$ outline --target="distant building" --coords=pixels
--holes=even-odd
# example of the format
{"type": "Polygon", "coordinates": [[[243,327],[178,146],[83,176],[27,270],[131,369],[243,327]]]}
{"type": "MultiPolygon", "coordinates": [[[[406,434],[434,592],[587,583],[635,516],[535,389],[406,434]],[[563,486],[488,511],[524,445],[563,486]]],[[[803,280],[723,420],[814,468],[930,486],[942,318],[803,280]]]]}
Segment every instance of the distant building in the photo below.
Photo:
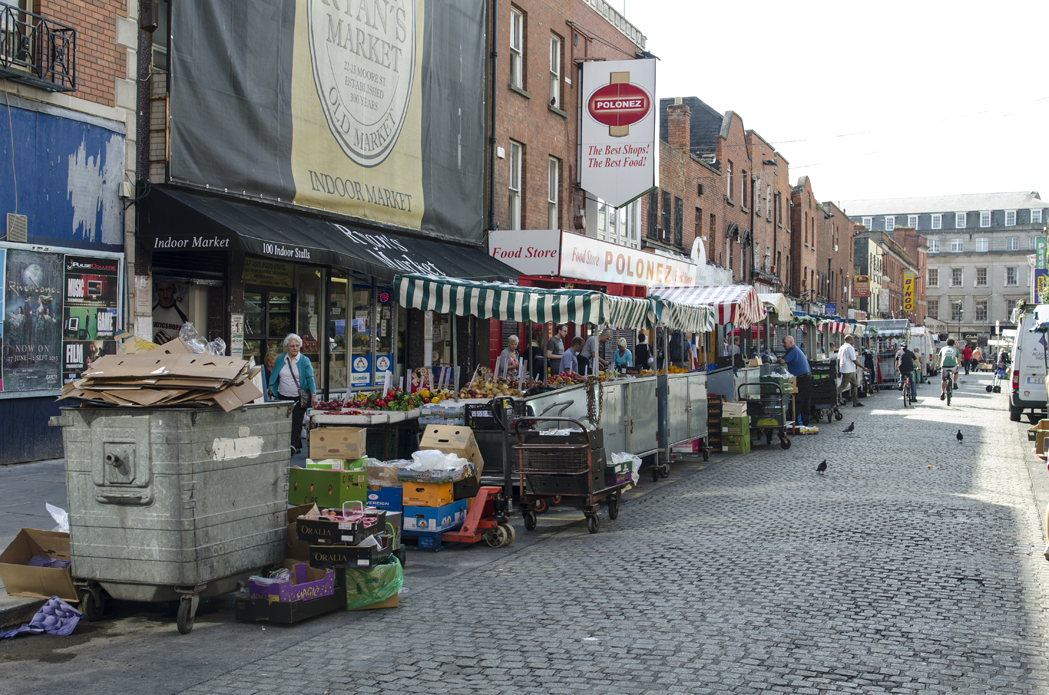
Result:
{"type": "Polygon", "coordinates": [[[1029,266],[1027,257],[1035,251],[1036,238],[1045,236],[1049,207],[1037,192],[1017,192],[845,201],[839,203],[853,221],[873,231],[884,231],[891,234],[899,227],[913,228],[928,243],[927,294],[927,316],[946,322],[953,335],[985,341],[994,330],[996,321],[1007,327],[1015,302],[1032,299],[1033,269],[1029,266]]]}

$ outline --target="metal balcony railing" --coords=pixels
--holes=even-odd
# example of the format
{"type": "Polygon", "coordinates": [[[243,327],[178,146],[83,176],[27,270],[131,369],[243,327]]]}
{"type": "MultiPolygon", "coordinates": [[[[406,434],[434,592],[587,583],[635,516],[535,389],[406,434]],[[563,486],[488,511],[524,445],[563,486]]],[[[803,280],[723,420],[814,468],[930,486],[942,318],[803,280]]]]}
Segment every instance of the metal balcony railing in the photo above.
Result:
{"type": "Polygon", "coordinates": [[[50,91],[76,91],[76,28],[33,13],[22,11],[15,7],[0,4],[0,77],[50,91]]]}

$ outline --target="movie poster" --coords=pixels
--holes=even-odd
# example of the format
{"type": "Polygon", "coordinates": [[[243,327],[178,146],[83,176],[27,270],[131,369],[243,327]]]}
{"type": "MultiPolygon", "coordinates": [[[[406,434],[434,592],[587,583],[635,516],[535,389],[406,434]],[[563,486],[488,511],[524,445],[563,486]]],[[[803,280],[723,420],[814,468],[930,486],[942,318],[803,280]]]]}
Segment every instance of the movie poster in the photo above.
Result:
{"type": "Polygon", "coordinates": [[[110,258],[94,258],[66,255],[65,260],[65,307],[101,306],[116,309],[118,305],[118,292],[119,260],[110,258]]]}
{"type": "Polygon", "coordinates": [[[9,249],[6,254],[6,267],[4,307],[5,316],[2,365],[4,390],[8,392],[58,389],[61,385],[61,357],[63,293],[63,254],[58,254],[9,249]]]}
{"type": "Polygon", "coordinates": [[[62,328],[62,362],[63,382],[74,380],[94,361],[106,354],[116,354],[115,336],[118,331],[118,297],[119,259],[97,258],[67,255],[65,259],[64,290],[64,305],[62,328]]]}

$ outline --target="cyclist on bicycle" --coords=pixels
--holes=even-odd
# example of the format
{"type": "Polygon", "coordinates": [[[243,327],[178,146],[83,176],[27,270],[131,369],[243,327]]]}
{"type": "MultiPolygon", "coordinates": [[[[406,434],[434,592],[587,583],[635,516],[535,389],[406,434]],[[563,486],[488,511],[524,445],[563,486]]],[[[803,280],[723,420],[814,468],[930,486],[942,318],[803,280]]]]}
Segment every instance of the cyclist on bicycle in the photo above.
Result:
{"type": "Polygon", "coordinates": [[[905,385],[909,378],[909,390],[912,403],[917,401],[916,384],[917,375],[915,370],[915,366],[917,362],[917,357],[908,347],[906,343],[902,343],[900,350],[896,354],[896,369],[900,373],[905,385]]]}
{"type": "Polygon", "coordinates": [[[961,353],[954,347],[955,339],[948,339],[946,346],[939,351],[939,361],[942,374],[941,383],[941,393],[940,400],[945,400],[946,379],[953,378],[954,382],[954,388],[957,388],[957,375],[959,362],[961,358],[961,353]]]}

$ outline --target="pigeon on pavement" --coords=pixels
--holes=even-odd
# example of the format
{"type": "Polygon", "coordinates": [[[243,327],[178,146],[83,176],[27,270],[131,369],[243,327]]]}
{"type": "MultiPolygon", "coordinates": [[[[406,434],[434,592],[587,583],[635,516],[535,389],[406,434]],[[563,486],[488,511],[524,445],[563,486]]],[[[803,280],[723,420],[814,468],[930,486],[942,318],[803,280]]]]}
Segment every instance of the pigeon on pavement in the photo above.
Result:
{"type": "Polygon", "coordinates": [[[824,459],[817,467],[816,472],[822,476],[827,467],[827,463],[824,459]]]}
{"type": "Polygon", "coordinates": [[[960,429],[959,429],[957,433],[956,438],[959,442],[963,442],[963,435],[960,429]]]}
{"type": "Polygon", "coordinates": [[[855,427],[855,423],[853,421],[848,427],[843,430],[844,433],[850,433],[854,431],[855,427]]]}

